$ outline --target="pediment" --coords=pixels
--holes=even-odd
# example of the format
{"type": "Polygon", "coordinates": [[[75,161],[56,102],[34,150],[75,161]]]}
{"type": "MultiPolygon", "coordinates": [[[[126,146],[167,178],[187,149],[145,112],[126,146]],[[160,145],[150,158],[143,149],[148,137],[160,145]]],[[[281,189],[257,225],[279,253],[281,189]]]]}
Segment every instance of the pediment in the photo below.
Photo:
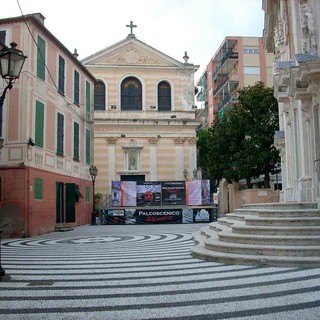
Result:
{"type": "Polygon", "coordinates": [[[88,66],[89,65],[120,65],[127,66],[138,65],[148,66],[179,67],[183,67],[183,64],[176,60],[147,45],[140,41],[136,39],[130,39],[132,40],[123,41],[110,47],[103,50],[83,60],[83,63],[88,66]]]}

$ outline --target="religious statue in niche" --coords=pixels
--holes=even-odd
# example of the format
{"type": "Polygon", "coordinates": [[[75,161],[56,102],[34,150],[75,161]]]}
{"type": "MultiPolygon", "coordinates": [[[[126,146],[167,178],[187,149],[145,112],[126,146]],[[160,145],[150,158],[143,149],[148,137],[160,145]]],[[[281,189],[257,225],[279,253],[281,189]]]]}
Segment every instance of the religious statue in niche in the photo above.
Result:
{"type": "Polygon", "coordinates": [[[316,32],[316,26],[313,11],[311,5],[306,2],[306,0],[300,0],[301,10],[301,16],[302,40],[302,48],[304,53],[308,53],[315,54],[317,53],[316,32]]]}
{"type": "Polygon", "coordinates": [[[138,154],[136,150],[130,150],[128,153],[128,158],[129,170],[135,170],[139,169],[137,167],[137,160],[138,154]]]}

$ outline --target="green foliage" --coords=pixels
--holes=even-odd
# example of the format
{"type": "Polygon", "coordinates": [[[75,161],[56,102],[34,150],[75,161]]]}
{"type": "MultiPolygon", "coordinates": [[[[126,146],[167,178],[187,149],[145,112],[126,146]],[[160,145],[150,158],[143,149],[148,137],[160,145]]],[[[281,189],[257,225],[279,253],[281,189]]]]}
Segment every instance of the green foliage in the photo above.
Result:
{"type": "Polygon", "coordinates": [[[200,130],[198,133],[198,145],[200,157],[200,165],[205,173],[207,178],[220,180],[224,177],[230,182],[245,178],[250,182],[250,178],[257,177],[263,173],[265,177],[265,187],[269,187],[269,174],[275,165],[279,160],[279,153],[273,146],[273,141],[274,133],[278,128],[278,105],[276,100],[273,95],[273,89],[265,87],[261,81],[254,85],[238,91],[238,101],[230,111],[226,112],[224,118],[217,117],[211,127],[207,130],[200,130]]]}

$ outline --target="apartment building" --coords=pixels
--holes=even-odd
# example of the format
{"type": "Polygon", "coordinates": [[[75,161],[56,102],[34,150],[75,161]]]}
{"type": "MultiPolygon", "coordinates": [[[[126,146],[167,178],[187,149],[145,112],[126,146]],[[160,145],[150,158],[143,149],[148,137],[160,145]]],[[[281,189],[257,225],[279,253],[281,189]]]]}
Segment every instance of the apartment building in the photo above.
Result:
{"type": "MultiPolygon", "coordinates": [[[[3,107],[2,130],[3,146],[0,152],[0,225],[4,225],[4,236],[32,236],[54,231],[57,225],[65,224],[72,226],[90,223],[92,207],[92,184],[89,172],[89,168],[93,161],[93,148],[92,144],[93,132],[93,102],[95,78],[78,60],[76,54],[72,54],[44,25],[45,19],[41,13],[4,19],[0,20],[0,39],[8,48],[12,42],[16,42],[27,58],[23,67],[20,77],[7,92],[3,107]]],[[[0,85],[2,93],[7,84],[3,79],[0,85]]]]}
{"type": "Polygon", "coordinates": [[[217,114],[223,116],[224,112],[228,110],[237,99],[237,90],[254,84],[258,81],[264,82],[266,86],[272,86],[273,81],[272,76],[273,54],[269,53],[265,51],[261,37],[231,37],[226,37],[208,64],[202,75],[196,84],[200,89],[197,97],[197,101],[202,102],[203,107],[198,110],[198,120],[202,121],[204,127],[209,126],[212,122],[217,114]]]}

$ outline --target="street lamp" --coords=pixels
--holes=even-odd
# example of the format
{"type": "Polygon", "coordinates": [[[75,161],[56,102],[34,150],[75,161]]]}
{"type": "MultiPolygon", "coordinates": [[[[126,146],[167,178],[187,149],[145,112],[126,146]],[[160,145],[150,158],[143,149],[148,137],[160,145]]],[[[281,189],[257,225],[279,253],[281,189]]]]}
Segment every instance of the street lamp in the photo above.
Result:
{"type": "Polygon", "coordinates": [[[9,48],[1,42],[0,46],[0,70],[2,78],[6,81],[7,85],[4,90],[0,98],[0,138],[3,142],[2,133],[2,129],[3,107],[5,97],[7,90],[11,90],[16,79],[18,79],[20,75],[23,65],[25,61],[26,57],[21,50],[16,49],[17,45],[14,41],[10,44],[12,48],[9,48]]]}
{"type": "MultiPolygon", "coordinates": [[[[4,43],[0,42],[0,71],[2,78],[6,80],[7,85],[4,90],[0,98],[0,150],[3,146],[4,140],[2,136],[2,128],[3,110],[3,106],[7,90],[11,90],[15,80],[19,78],[24,62],[27,57],[23,55],[23,51],[16,49],[17,44],[13,42],[10,44],[12,48],[8,48],[4,43]]],[[[2,267],[1,262],[1,235],[3,230],[0,226],[0,279],[5,278],[5,271],[2,267]]]]}
{"type": "Polygon", "coordinates": [[[93,203],[91,219],[91,225],[96,225],[96,221],[95,212],[94,203],[95,185],[95,180],[98,173],[98,170],[96,166],[91,165],[89,169],[89,171],[92,181],[93,191],[93,195],[92,199],[93,203]]]}

